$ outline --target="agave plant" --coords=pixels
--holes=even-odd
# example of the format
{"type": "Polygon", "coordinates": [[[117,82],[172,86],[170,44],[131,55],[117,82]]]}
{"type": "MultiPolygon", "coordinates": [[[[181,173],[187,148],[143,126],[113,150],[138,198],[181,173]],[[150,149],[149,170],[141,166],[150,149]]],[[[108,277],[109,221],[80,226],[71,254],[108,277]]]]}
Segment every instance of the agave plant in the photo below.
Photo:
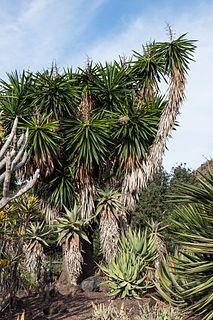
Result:
{"type": "Polygon", "coordinates": [[[55,225],[59,234],[58,241],[59,244],[62,245],[63,253],[63,264],[62,268],[64,273],[63,276],[66,276],[68,281],[70,285],[77,285],[78,278],[81,273],[83,260],[81,252],[81,241],[80,243],[81,238],[89,242],[89,240],[84,230],[85,226],[90,222],[88,220],[84,220],[80,218],[81,208],[75,204],[71,211],[64,207],[66,213],[61,217],[57,218],[57,221],[55,225]]]}
{"type": "Polygon", "coordinates": [[[160,265],[160,278],[161,286],[157,286],[162,295],[174,304],[179,304],[183,307],[187,306],[189,310],[202,315],[203,319],[213,319],[212,303],[213,305],[213,235],[213,220],[212,216],[213,202],[213,176],[210,172],[208,177],[203,177],[200,181],[200,186],[195,186],[185,185],[179,186],[179,194],[171,197],[176,201],[180,201],[184,204],[178,206],[175,212],[176,218],[173,222],[176,228],[174,232],[176,237],[176,241],[181,247],[182,255],[175,259],[169,258],[171,263],[167,266],[165,262],[160,265]]]}
{"type": "Polygon", "coordinates": [[[108,267],[101,266],[102,271],[107,275],[109,279],[106,282],[111,290],[109,295],[116,296],[120,295],[122,299],[127,296],[139,298],[141,294],[147,292],[148,289],[153,287],[153,283],[150,279],[150,270],[152,270],[153,262],[156,256],[156,244],[154,234],[148,234],[147,230],[146,228],[143,232],[130,229],[126,234],[123,233],[120,240],[118,250],[113,257],[111,263],[108,267]]]}
{"type": "Polygon", "coordinates": [[[96,214],[100,214],[100,240],[102,253],[104,258],[107,263],[110,263],[113,255],[117,249],[117,245],[120,237],[120,234],[117,215],[119,214],[119,211],[124,211],[120,201],[120,193],[113,189],[109,189],[104,190],[100,189],[98,191],[98,202],[96,210],[96,214]]]}

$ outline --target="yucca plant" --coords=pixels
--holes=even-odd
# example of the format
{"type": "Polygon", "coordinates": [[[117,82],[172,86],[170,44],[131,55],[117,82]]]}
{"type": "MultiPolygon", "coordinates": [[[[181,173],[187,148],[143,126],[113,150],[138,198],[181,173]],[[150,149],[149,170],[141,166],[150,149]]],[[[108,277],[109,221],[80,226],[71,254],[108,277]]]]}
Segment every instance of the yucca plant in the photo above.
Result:
{"type": "Polygon", "coordinates": [[[75,109],[80,100],[80,87],[76,85],[78,84],[74,73],[70,69],[68,74],[67,70],[61,74],[60,74],[58,69],[56,65],[52,65],[50,69],[42,72],[38,72],[33,76],[34,84],[31,90],[30,96],[34,107],[36,106],[40,114],[45,114],[54,119],[58,119],[61,117],[71,116],[75,111],[75,109]]]}
{"type": "Polygon", "coordinates": [[[98,166],[105,161],[105,158],[108,153],[107,147],[109,143],[108,124],[105,119],[101,119],[94,115],[88,115],[88,118],[66,120],[64,124],[65,134],[65,141],[67,150],[70,155],[70,160],[75,163],[79,194],[79,202],[82,208],[82,212],[81,214],[82,218],[89,218],[94,212],[94,198],[95,190],[93,174],[94,165],[98,166]]]}
{"type": "Polygon", "coordinates": [[[173,201],[178,201],[184,204],[179,205],[175,212],[176,218],[173,223],[176,228],[174,234],[177,238],[176,242],[181,246],[182,256],[171,260],[168,266],[164,263],[161,265],[160,274],[161,287],[159,289],[166,298],[175,304],[179,304],[183,307],[186,306],[189,310],[202,315],[203,319],[213,319],[213,311],[212,309],[213,299],[213,219],[212,215],[213,209],[213,176],[210,172],[208,177],[203,177],[199,181],[201,186],[195,186],[185,185],[179,186],[179,192],[176,196],[172,195],[173,201]]]}
{"type": "Polygon", "coordinates": [[[63,271],[63,276],[66,276],[68,281],[70,285],[77,285],[78,278],[81,273],[83,260],[81,252],[81,238],[89,242],[89,240],[84,230],[85,226],[89,223],[89,220],[85,220],[81,219],[81,208],[75,203],[73,209],[69,210],[64,206],[65,214],[61,217],[57,218],[55,226],[59,235],[58,240],[58,244],[62,245],[63,253],[63,263],[62,267],[63,271]]]}
{"type": "Polygon", "coordinates": [[[185,91],[186,79],[189,68],[189,62],[192,61],[193,54],[195,50],[195,41],[186,39],[186,34],[182,35],[176,39],[173,39],[173,35],[169,26],[170,41],[166,42],[156,42],[152,48],[155,58],[160,62],[160,68],[159,70],[164,76],[169,77],[169,86],[166,105],[162,113],[158,127],[158,130],[154,141],[150,147],[148,153],[141,166],[140,179],[139,187],[143,189],[146,186],[148,181],[151,180],[162,164],[162,159],[166,144],[167,139],[175,125],[176,119],[180,112],[180,108],[185,98],[185,91]]]}
{"type": "Polygon", "coordinates": [[[165,105],[165,103],[162,98],[156,98],[151,101],[144,101],[140,103],[141,107],[139,108],[135,97],[123,100],[121,105],[117,106],[116,111],[111,115],[113,116],[112,137],[115,142],[115,147],[114,154],[119,164],[119,169],[124,175],[122,183],[121,195],[121,201],[124,207],[130,212],[134,210],[138,194],[131,191],[137,190],[138,180],[138,168],[140,167],[140,163],[145,159],[147,153],[150,145],[154,140],[157,130],[157,128],[162,110],[165,105]]]}
{"type": "Polygon", "coordinates": [[[74,203],[76,196],[76,184],[74,174],[74,169],[72,165],[68,165],[66,160],[60,163],[57,163],[53,173],[48,177],[40,188],[38,188],[37,192],[41,200],[41,206],[42,210],[45,214],[45,219],[48,224],[52,224],[57,217],[58,217],[60,212],[63,208],[63,206],[72,207],[74,203]]]}
{"type": "Polygon", "coordinates": [[[24,251],[25,257],[23,262],[27,270],[31,273],[36,283],[39,279],[40,275],[45,258],[44,250],[44,246],[48,246],[48,242],[47,244],[45,237],[51,232],[46,228],[45,221],[41,222],[29,223],[29,225],[26,230],[20,230],[21,234],[21,236],[25,236],[25,242],[23,250],[24,251]]]}
{"type": "Polygon", "coordinates": [[[40,172],[43,178],[47,176],[52,172],[54,168],[54,164],[57,158],[59,153],[59,149],[60,137],[57,132],[59,127],[59,122],[54,120],[50,121],[48,117],[44,114],[40,115],[38,114],[33,116],[29,119],[24,121],[20,127],[29,129],[28,150],[29,157],[29,161],[27,164],[27,170],[31,173],[33,167],[39,166],[40,172]]]}
{"type": "Polygon", "coordinates": [[[146,228],[143,232],[139,231],[130,230],[125,234],[123,233],[120,240],[118,250],[113,257],[111,263],[106,267],[101,265],[101,270],[106,274],[109,279],[106,282],[111,290],[109,295],[116,296],[121,296],[121,298],[128,296],[138,298],[149,289],[153,287],[153,284],[150,278],[150,270],[152,270],[153,262],[155,260],[156,252],[156,246],[155,239],[153,234],[148,234],[146,228]]]}
{"type": "Polygon", "coordinates": [[[107,263],[110,263],[113,255],[117,249],[117,246],[120,236],[118,216],[120,211],[124,211],[120,201],[120,194],[116,189],[108,189],[103,190],[98,188],[98,202],[96,210],[96,214],[100,214],[100,240],[102,253],[104,258],[107,263]]]}
{"type": "Polygon", "coordinates": [[[30,117],[32,109],[31,106],[31,100],[29,96],[30,91],[33,83],[32,73],[24,71],[20,73],[17,71],[7,74],[8,80],[0,80],[0,107],[2,120],[6,129],[11,129],[11,125],[15,118],[18,116],[25,118],[30,117]]]}
{"type": "Polygon", "coordinates": [[[187,72],[189,68],[189,63],[192,59],[193,53],[195,49],[194,41],[185,39],[185,34],[174,40],[170,29],[170,42],[155,42],[148,47],[148,57],[146,52],[143,58],[137,54],[138,60],[135,62],[136,70],[138,70],[141,63],[141,71],[142,75],[141,88],[137,97],[139,102],[148,100],[149,101],[156,97],[156,90],[161,77],[169,77],[169,88],[167,97],[158,124],[154,139],[150,141],[146,155],[141,161],[129,161],[130,165],[125,175],[122,185],[122,191],[125,202],[130,209],[134,209],[136,203],[135,200],[140,192],[147,186],[147,182],[152,179],[154,175],[159,169],[162,163],[162,159],[165,149],[167,139],[173,129],[182,104],[185,96],[185,87],[187,72]]]}

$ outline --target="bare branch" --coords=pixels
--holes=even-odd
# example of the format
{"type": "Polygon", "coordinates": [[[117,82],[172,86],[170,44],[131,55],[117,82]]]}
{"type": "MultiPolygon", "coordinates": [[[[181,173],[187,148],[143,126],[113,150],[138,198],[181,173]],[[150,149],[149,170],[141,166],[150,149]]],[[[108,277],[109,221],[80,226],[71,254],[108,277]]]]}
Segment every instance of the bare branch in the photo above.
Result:
{"type": "Polygon", "coordinates": [[[4,181],[3,186],[3,199],[8,197],[9,191],[10,182],[11,176],[11,161],[10,152],[7,152],[6,161],[6,168],[4,181]]]}
{"type": "Polygon", "coordinates": [[[11,197],[3,197],[0,202],[0,210],[2,210],[5,206],[6,205],[13,200],[22,195],[28,191],[33,188],[33,187],[36,183],[40,175],[40,171],[41,170],[37,169],[34,174],[31,180],[24,186],[14,195],[11,197]]]}
{"type": "Polygon", "coordinates": [[[0,160],[5,153],[13,139],[14,136],[16,132],[18,121],[18,117],[16,117],[14,123],[10,134],[6,140],[0,151],[0,160]]]}

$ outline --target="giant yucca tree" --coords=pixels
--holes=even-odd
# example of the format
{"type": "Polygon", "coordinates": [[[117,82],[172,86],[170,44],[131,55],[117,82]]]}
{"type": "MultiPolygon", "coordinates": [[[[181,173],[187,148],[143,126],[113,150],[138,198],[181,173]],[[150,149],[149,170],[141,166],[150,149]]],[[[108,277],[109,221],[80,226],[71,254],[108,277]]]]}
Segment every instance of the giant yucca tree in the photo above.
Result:
{"type": "Polygon", "coordinates": [[[153,178],[154,175],[160,167],[166,144],[166,142],[175,124],[176,119],[180,111],[180,109],[185,97],[185,88],[187,72],[189,68],[189,62],[192,58],[195,47],[193,40],[187,40],[184,34],[174,41],[172,38],[170,42],[156,42],[149,46],[149,52],[151,52],[151,59],[148,60],[139,56],[139,58],[136,65],[138,70],[141,61],[142,74],[144,77],[142,80],[141,90],[139,90],[139,99],[140,103],[145,99],[153,97],[158,88],[158,83],[161,76],[168,77],[169,81],[169,87],[165,105],[161,115],[154,141],[151,142],[144,158],[137,164],[134,163],[126,173],[123,182],[122,188],[124,196],[124,202],[130,210],[135,207],[135,200],[142,189],[146,187],[148,181],[153,178]],[[149,90],[147,85],[151,85],[152,88],[149,90]]]}

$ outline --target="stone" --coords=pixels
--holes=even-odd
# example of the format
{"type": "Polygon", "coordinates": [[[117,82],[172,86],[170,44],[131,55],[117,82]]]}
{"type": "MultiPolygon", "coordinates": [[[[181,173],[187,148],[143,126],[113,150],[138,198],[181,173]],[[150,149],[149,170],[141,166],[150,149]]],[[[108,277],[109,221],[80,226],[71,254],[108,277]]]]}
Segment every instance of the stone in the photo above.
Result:
{"type": "Polygon", "coordinates": [[[83,280],[81,284],[80,285],[81,289],[86,292],[86,291],[90,292],[95,291],[99,291],[101,281],[101,277],[99,276],[93,276],[89,277],[83,280]]]}

